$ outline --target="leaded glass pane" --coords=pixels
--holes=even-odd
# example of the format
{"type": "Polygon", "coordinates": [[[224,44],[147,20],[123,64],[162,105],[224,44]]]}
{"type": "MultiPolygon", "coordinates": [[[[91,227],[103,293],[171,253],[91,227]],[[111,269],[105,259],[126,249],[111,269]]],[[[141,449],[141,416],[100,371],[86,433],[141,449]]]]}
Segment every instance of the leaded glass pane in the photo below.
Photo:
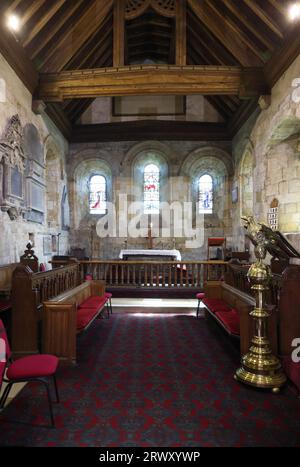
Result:
{"type": "Polygon", "coordinates": [[[159,174],[159,169],[155,164],[150,164],[145,167],[144,172],[144,214],[159,214],[159,193],[160,185],[159,174]]]}
{"type": "Polygon", "coordinates": [[[199,180],[199,213],[206,213],[208,214],[213,212],[213,181],[211,176],[207,174],[202,176],[201,176],[199,180]]]}
{"type": "Polygon", "coordinates": [[[106,180],[104,176],[96,175],[91,177],[89,187],[89,198],[90,214],[105,214],[107,209],[106,188],[106,180]]]}

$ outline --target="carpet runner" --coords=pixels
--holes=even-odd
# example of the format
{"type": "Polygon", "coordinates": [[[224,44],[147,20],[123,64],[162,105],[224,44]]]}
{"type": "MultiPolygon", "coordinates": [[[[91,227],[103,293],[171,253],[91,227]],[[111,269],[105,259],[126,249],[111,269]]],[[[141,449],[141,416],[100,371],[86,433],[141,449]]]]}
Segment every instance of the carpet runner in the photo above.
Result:
{"type": "Polygon", "coordinates": [[[85,334],[78,338],[78,366],[68,368],[59,368],[58,381],[61,403],[54,405],[56,429],[50,428],[46,396],[42,387],[32,384],[26,386],[0,416],[0,446],[39,446],[154,447],[277,446],[300,446],[300,400],[287,388],[279,395],[247,387],[234,381],[232,376],[239,365],[239,354],[223,332],[208,325],[207,321],[193,316],[159,315],[124,315],[120,314],[104,320],[97,320],[85,334]]]}

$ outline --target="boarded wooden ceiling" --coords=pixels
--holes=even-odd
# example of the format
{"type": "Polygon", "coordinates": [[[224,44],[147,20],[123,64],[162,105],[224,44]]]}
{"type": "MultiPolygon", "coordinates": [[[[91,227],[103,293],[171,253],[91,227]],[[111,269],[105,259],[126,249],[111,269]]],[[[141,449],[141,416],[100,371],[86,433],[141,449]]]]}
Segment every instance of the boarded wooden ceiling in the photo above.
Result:
{"type": "MultiPolygon", "coordinates": [[[[174,64],[175,60],[176,28],[176,0],[1,0],[0,11],[2,18],[11,13],[17,14],[21,18],[22,28],[16,35],[19,43],[33,63],[38,73],[45,73],[92,68],[109,67],[113,65],[114,9],[114,1],[124,1],[126,17],[124,32],[124,64],[152,62],[174,64]]],[[[288,2],[284,0],[186,0],[186,62],[190,65],[212,65],[252,67],[265,67],[286,43],[293,25],[287,19],[288,2]]],[[[234,96],[207,96],[207,98],[226,122],[239,121],[239,115],[247,116],[246,107],[250,111],[253,107],[253,103],[245,102],[234,96]]],[[[61,112],[68,123],[75,124],[92,101],[91,99],[76,99],[53,105],[56,113],[61,112]]]]}

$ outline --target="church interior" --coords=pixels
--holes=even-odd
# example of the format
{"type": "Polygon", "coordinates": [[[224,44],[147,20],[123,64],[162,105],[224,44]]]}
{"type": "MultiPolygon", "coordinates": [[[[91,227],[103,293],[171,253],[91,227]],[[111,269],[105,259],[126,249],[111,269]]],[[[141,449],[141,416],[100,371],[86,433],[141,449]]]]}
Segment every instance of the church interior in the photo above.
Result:
{"type": "Polygon", "coordinates": [[[0,446],[139,447],[300,447],[300,1],[286,0],[0,0],[0,14],[0,446]]]}

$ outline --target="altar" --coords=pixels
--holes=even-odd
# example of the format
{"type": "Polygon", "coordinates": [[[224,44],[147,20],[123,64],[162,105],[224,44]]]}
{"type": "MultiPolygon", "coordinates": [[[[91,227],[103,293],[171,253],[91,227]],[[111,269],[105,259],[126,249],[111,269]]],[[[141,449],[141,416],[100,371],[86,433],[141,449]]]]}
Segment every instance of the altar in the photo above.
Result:
{"type": "Polygon", "coordinates": [[[171,250],[147,249],[128,249],[120,251],[119,258],[123,260],[161,260],[172,261],[174,260],[181,261],[181,255],[179,251],[175,249],[171,250]]]}

